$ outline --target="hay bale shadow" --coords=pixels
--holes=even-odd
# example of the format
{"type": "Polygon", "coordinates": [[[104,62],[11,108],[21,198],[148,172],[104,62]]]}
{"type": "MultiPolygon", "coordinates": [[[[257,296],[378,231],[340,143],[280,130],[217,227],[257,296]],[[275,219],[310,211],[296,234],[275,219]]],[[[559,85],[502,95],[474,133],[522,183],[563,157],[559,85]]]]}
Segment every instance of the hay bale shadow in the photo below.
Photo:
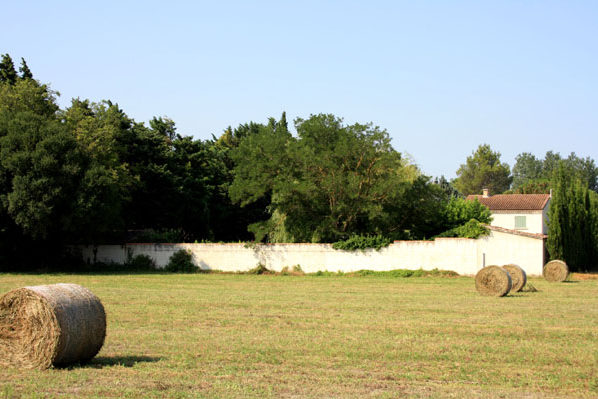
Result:
{"type": "Polygon", "coordinates": [[[112,356],[108,357],[104,356],[98,356],[93,359],[89,362],[70,368],[90,368],[101,369],[105,367],[121,366],[129,368],[134,366],[139,363],[146,363],[144,362],[152,363],[157,362],[163,359],[162,357],[142,356],[112,356]]]}

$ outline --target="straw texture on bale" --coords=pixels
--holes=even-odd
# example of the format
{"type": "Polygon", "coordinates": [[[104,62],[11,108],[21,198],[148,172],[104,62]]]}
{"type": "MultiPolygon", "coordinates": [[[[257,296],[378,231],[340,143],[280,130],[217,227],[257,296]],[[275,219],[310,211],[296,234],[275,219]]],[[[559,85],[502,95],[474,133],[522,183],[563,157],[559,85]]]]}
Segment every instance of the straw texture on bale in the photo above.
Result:
{"type": "Polygon", "coordinates": [[[90,290],[75,284],[56,284],[52,285],[31,286],[13,290],[0,297],[0,365],[6,367],[46,369],[52,366],[66,366],[70,364],[88,361],[96,355],[103,345],[106,333],[106,314],[100,301],[90,290]]]}
{"type": "Polygon", "coordinates": [[[498,266],[488,266],[483,268],[476,274],[475,281],[476,289],[481,295],[492,296],[504,296],[510,292],[512,285],[512,281],[508,272],[504,269],[498,266]]]}
{"type": "Polygon", "coordinates": [[[558,260],[552,260],[545,265],[543,269],[543,276],[547,281],[556,282],[562,282],[566,280],[569,274],[569,270],[567,265],[564,261],[558,260]]]}
{"type": "Polygon", "coordinates": [[[526,284],[527,280],[526,273],[522,268],[517,265],[513,264],[503,265],[503,267],[510,275],[512,282],[511,292],[517,292],[521,291],[526,284]]]}

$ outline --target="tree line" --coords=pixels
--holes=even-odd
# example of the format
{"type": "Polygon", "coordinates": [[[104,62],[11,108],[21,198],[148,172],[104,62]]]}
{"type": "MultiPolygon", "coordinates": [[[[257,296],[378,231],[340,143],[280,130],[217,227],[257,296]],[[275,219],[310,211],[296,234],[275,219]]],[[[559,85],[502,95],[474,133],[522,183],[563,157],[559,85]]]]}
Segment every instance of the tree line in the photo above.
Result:
{"type": "MultiPolygon", "coordinates": [[[[469,159],[456,180],[449,182],[444,177],[430,179],[390,144],[389,132],[372,124],[347,124],[335,115],[319,114],[293,120],[296,134],[291,134],[285,113],[264,123],[251,122],[224,129],[223,134],[201,141],[178,133],[174,120],[155,116],[147,125],[130,117],[116,104],[108,100],[95,102],[74,97],[68,107],[61,109],[56,102],[57,92],[34,78],[24,59],[18,71],[9,55],[4,54],[0,63],[0,267],[9,268],[35,267],[57,261],[66,245],[132,242],[256,241],[269,242],[337,242],[358,237],[382,237],[386,239],[428,239],[437,236],[477,236],[483,233],[479,224],[490,222],[490,212],[479,203],[465,201],[463,195],[476,188],[468,183],[466,169],[489,171],[491,178],[471,176],[481,184],[518,189],[510,172],[503,178],[498,154],[485,147],[481,158],[496,158],[483,167],[475,164],[480,157],[472,153],[473,163],[469,167],[469,159]]],[[[522,167],[520,174],[524,185],[537,178],[522,167]]],[[[574,165],[591,169],[594,161],[582,160],[574,165]]]]}

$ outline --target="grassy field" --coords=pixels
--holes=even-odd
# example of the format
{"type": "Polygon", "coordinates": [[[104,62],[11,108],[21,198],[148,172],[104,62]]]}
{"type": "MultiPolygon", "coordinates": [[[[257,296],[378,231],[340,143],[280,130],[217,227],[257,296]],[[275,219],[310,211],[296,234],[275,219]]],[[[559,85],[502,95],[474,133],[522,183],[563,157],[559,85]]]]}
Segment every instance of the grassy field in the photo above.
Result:
{"type": "Polygon", "coordinates": [[[89,288],[102,299],[108,315],[108,335],[101,353],[88,365],[42,371],[0,370],[0,398],[41,397],[227,398],[244,397],[320,398],[325,397],[355,398],[434,397],[598,397],[598,279],[551,284],[541,279],[530,279],[539,292],[517,293],[504,298],[482,297],[476,293],[473,278],[413,278],[222,275],[216,274],[175,275],[28,275],[0,274],[0,294],[21,286],[73,281],[89,288]]]}

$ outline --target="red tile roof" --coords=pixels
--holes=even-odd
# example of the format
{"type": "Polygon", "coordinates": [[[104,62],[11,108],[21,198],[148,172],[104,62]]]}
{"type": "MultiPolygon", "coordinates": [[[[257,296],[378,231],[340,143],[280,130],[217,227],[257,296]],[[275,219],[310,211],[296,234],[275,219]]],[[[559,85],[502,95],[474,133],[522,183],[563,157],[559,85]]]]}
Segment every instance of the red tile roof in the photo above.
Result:
{"type": "Polygon", "coordinates": [[[550,194],[500,194],[486,197],[479,195],[471,195],[467,196],[466,200],[473,200],[477,198],[482,204],[487,206],[491,210],[543,210],[550,199],[550,194]]]}
{"type": "Polygon", "coordinates": [[[549,236],[543,234],[537,233],[533,233],[525,232],[517,230],[509,229],[497,226],[487,225],[484,226],[488,228],[491,230],[510,234],[523,236],[526,237],[540,239],[545,239],[549,236]]]}

